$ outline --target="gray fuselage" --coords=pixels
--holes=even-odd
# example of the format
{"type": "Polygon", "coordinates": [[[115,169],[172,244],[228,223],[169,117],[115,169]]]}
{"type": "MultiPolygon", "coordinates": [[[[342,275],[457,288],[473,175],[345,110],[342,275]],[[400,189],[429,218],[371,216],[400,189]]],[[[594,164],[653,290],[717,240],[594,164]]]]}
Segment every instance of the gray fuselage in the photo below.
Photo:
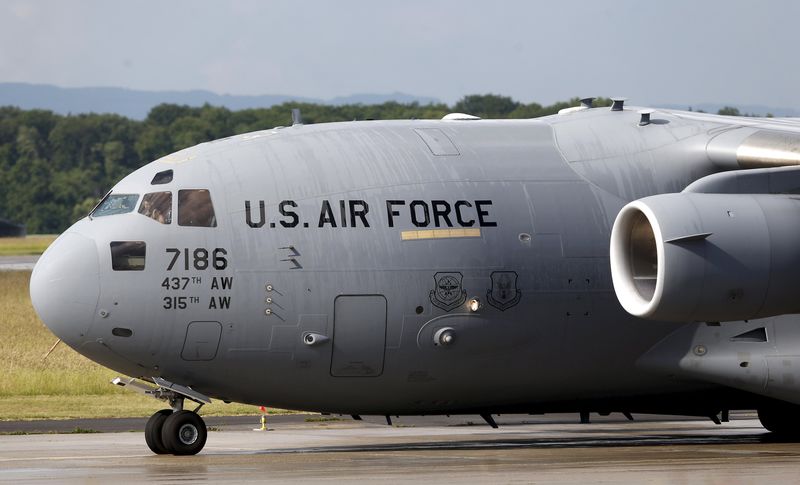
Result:
{"type": "Polygon", "coordinates": [[[423,414],[512,409],[521,410],[557,409],[557,403],[607,402],[624,409],[626,400],[697,392],[698,400],[720,388],[713,384],[676,378],[636,366],[640,357],[669,334],[692,323],[645,322],[624,312],[613,292],[609,266],[609,235],[616,215],[627,202],[648,195],[681,190],[696,179],[721,170],[705,152],[710,134],[724,126],[713,120],[684,119],[679,113],[660,112],[661,122],[640,128],[636,112],[595,109],[537,120],[348,122],[267,130],[198,145],[146,165],[117,183],[111,194],[172,193],[171,224],[141,214],[141,196],[131,213],[86,218],[76,223],[46,253],[34,272],[32,285],[47,286],[58,309],[36,307],[45,322],[73,348],[104,365],[134,377],[160,376],[220,399],[289,408],[358,414],[423,414]],[[208,189],[213,205],[215,227],[180,226],[179,190],[208,189]],[[112,242],[145,242],[144,269],[112,270],[112,242]],[[173,170],[170,183],[151,185],[155,174],[173,170]],[[444,328],[455,338],[446,344],[438,340],[444,328]],[[54,264],[67,253],[68,262],[54,264]]]}

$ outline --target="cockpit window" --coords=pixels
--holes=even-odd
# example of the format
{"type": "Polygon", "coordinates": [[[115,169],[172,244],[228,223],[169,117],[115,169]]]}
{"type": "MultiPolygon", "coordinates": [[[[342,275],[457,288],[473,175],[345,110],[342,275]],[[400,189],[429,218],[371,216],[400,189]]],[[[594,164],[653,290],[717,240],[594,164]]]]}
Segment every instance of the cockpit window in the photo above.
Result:
{"type": "Polygon", "coordinates": [[[159,192],[149,193],[144,195],[138,212],[149,218],[153,219],[162,224],[171,224],[172,206],[172,192],[159,192]]]}
{"type": "Polygon", "coordinates": [[[117,194],[109,193],[93,211],[90,215],[92,217],[99,217],[127,213],[132,212],[139,198],[139,194],[117,194]]]}
{"type": "Polygon", "coordinates": [[[112,268],[116,271],[142,271],[145,269],[146,249],[146,243],[142,241],[115,241],[110,243],[111,254],[112,258],[112,268]]]}
{"type": "Polygon", "coordinates": [[[216,227],[216,219],[214,210],[209,191],[204,189],[194,189],[190,190],[178,190],[178,225],[183,226],[208,227],[216,227]]]}
{"type": "Polygon", "coordinates": [[[166,184],[173,180],[173,171],[174,170],[170,169],[165,171],[159,172],[155,175],[151,182],[151,185],[166,184]]]}

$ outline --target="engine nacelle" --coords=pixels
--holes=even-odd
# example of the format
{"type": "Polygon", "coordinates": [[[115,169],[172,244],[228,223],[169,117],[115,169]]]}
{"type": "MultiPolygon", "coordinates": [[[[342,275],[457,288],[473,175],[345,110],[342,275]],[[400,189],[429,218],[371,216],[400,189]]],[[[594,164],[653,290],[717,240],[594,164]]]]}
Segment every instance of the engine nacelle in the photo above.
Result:
{"type": "Polygon", "coordinates": [[[784,195],[679,193],[651,196],[631,202],[620,211],[614,224],[611,237],[610,258],[613,283],[618,300],[629,314],[648,319],[674,321],[732,321],[800,312],[800,197],[784,195]]]}

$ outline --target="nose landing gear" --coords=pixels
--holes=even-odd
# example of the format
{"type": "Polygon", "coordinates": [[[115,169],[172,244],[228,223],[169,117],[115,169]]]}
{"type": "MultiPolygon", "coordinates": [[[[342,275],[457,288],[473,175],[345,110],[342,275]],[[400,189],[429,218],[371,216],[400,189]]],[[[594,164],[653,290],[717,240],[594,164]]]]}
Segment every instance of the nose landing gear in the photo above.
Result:
{"type": "Polygon", "coordinates": [[[129,388],[156,398],[168,401],[172,409],[164,409],[157,412],[150,417],[145,426],[145,440],[149,448],[157,454],[192,455],[197,454],[204,447],[207,437],[207,429],[203,419],[196,413],[203,405],[212,402],[209,398],[190,388],[169,382],[159,378],[153,378],[153,382],[159,387],[153,387],[133,379],[125,380],[116,377],[111,383],[129,388]],[[194,411],[183,410],[184,400],[189,399],[199,404],[194,411]]]}

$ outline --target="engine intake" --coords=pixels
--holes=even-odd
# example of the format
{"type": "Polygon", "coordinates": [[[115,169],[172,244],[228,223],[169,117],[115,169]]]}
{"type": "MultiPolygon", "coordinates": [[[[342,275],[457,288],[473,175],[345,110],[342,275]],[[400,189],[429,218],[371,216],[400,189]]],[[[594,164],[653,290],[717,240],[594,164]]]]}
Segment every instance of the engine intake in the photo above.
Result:
{"type": "Polygon", "coordinates": [[[633,201],[620,210],[612,229],[610,255],[613,284],[619,303],[632,315],[648,319],[676,321],[731,321],[800,312],[799,284],[800,276],[800,200],[795,196],[777,195],[680,193],[658,195],[633,201]]]}

